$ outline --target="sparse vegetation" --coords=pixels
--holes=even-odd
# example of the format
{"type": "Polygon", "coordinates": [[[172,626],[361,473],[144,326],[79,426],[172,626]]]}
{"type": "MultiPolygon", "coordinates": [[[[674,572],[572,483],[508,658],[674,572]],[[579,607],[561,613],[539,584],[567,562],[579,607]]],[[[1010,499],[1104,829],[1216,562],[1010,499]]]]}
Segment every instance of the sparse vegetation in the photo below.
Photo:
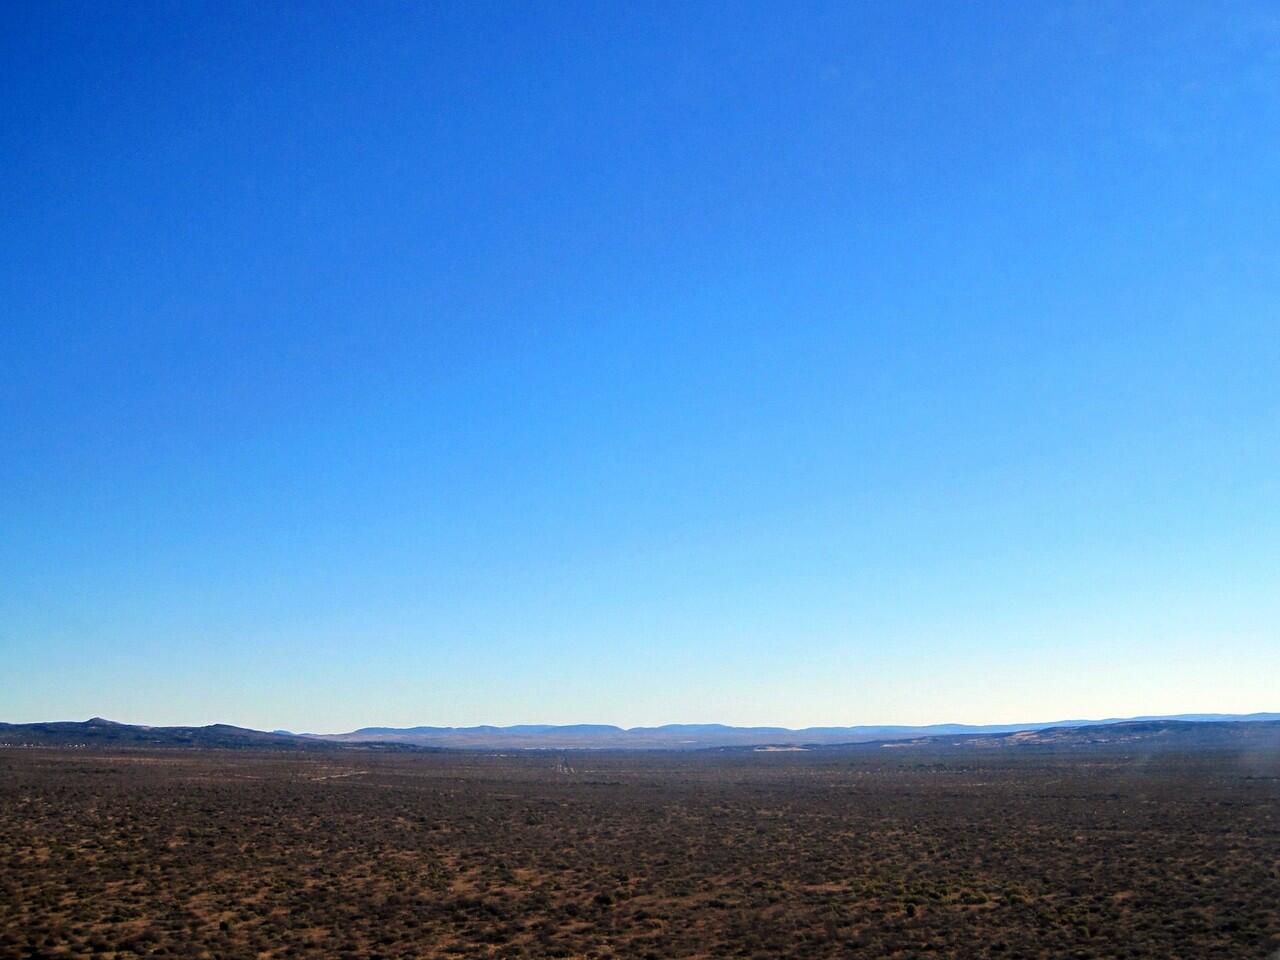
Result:
{"type": "Polygon", "coordinates": [[[976,753],[950,757],[882,752],[650,754],[519,755],[39,750],[7,751],[0,758],[0,957],[383,957],[976,957],[1031,958],[1265,957],[1280,944],[1280,760],[1273,755],[1165,754],[1148,758],[976,753]]]}

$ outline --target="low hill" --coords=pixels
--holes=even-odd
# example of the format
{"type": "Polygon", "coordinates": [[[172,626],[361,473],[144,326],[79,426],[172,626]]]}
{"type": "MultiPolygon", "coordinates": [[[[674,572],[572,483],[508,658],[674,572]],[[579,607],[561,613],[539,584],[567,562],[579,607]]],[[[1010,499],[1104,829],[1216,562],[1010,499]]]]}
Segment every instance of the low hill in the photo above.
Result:
{"type": "Polygon", "coordinates": [[[880,741],[876,746],[883,748],[961,751],[966,750],[1048,751],[1062,752],[1099,751],[1151,752],[1224,750],[1280,752],[1280,719],[1248,721],[1145,719],[1083,726],[1060,726],[1033,730],[977,736],[938,736],[880,741]]]}
{"type": "Polygon", "coordinates": [[[331,744],[293,736],[259,731],[223,724],[194,727],[157,727],[123,724],[99,718],[81,722],[76,721],[17,724],[0,723],[0,746],[80,746],[246,748],[265,749],[333,749],[331,744]]]}

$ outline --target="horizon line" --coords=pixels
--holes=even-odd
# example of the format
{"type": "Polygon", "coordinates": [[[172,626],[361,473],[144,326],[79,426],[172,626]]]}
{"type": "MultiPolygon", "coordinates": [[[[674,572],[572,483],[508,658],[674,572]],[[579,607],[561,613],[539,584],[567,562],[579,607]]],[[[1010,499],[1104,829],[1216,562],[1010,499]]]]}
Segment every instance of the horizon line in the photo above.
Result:
{"type": "Polygon", "coordinates": [[[1259,716],[1280,717],[1280,711],[1255,710],[1242,712],[1199,711],[1159,714],[1116,715],[1103,717],[1074,717],[1043,721],[1001,721],[979,722],[945,721],[925,723],[883,722],[879,723],[815,724],[793,727],[780,724],[734,724],[717,721],[689,722],[676,721],[656,724],[639,724],[632,726],[600,722],[540,723],[523,722],[504,724],[487,723],[452,725],[423,723],[400,726],[374,723],[326,733],[304,730],[297,731],[277,726],[257,727],[222,721],[203,724],[181,723],[148,723],[113,720],[98,713],[83,720],[66,719],[0,722],[9,725],[60,723],[88,723],[95,720],[147,728],[196,728],[221,725],[268,733],[284,733],[295,736],[335,736],[369,730],[408,731],[418,729],[446,731],[493,730],[509,730],[521,728],[546,728],[551,730],[578,727],[604,728],[624,733],[682,727],[717,727],[735,730],[775,730],[796,733],[814,730],[897,729],[926,729],[938,727],[1050,727],[1077,724],[1096,724],[1153,720],[1175,720],[1183,718],[1245,718],[1259,716]]]}

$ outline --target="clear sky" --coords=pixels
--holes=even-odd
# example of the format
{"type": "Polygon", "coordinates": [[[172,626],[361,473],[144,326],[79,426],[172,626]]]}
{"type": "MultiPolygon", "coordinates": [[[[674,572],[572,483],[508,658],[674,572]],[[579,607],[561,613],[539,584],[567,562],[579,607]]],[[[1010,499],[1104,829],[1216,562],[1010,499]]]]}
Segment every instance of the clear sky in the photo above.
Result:
{"type": "Polygon", "coordinates": [[[1280,710],[1280,15],[1273,3],[927,3],[5,3],[0,24],[0,720],[115,719],[337,731],[367,724],[559,722],[820,724],[1019,721],[1174,712],[1280,710]]]}

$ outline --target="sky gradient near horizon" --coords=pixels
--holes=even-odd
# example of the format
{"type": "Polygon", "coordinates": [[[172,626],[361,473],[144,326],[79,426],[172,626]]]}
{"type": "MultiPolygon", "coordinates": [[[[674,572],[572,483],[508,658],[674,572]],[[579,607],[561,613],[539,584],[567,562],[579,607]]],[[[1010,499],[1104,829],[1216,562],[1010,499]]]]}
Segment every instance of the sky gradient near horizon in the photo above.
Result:
{"type": "Polygon", "coordinates": [[[338,731],[366,725],[711,722],[784,726],[1032,720],[1280,708],[1280,15],[1267,3],[157,3],[8,3],[0,13],[0,720],[110,719],[338,731]]]}

